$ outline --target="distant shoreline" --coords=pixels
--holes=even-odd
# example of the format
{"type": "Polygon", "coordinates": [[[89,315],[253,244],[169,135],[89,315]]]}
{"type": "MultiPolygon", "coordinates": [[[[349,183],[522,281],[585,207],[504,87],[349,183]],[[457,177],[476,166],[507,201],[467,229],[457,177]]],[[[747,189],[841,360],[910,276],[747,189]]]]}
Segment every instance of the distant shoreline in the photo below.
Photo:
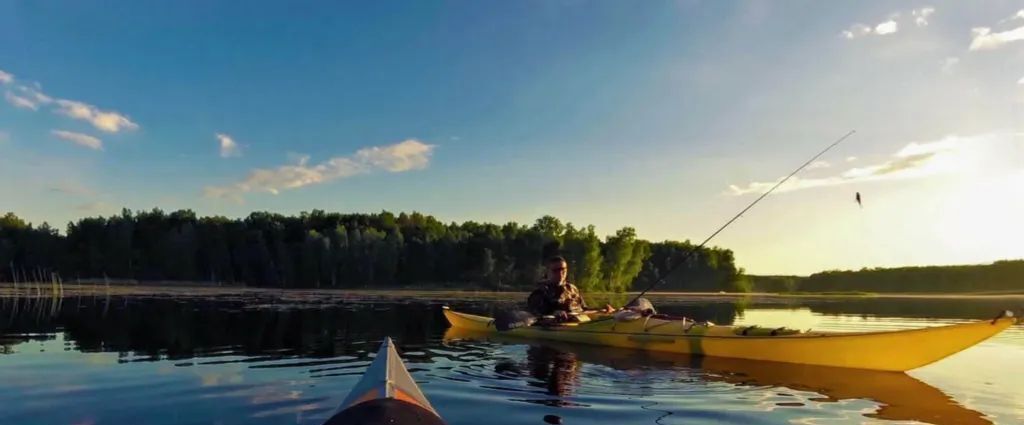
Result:
{"type": "MultiPolygon", "coordinates": [[[[466,289],[424,288],[384,288],[366,289],[344,288],[285,288],[253,287],[226,284],[215,286],[207,282],[143,282],[111,280],[108,284],[102,280],[89,280],[80,282],[63,282],[63,296],[92,295],[144,296],[149,295],[194,296],[280,294],[284,293],[305,296],[320,294],[327,295],[331,298],[350,296],[392,298],[440,298],[507,299],[521,297],[525,299],[527,291],[493,291],[466,289]]],[[[1024,299],[1024,291],[992,293],[826,293],[722,292],[649,292],[648,297],[656,299],[697,299],[714,300],[755,299],[770,300],[774,299],[841,298],[870,299],[874,298],[899,299],[1024,299]]],[[[16,288],[13,282],[0,282],[0,296],[7,297],[16,295],[29,296],[55,296],[52,284],[48,283],[36,284],[19,283],[16,288]]],[[[639,292],[613,293],[590,292],[591,296],[604,297],[611,296],[628,297],[635,296],[639,292]]]]}

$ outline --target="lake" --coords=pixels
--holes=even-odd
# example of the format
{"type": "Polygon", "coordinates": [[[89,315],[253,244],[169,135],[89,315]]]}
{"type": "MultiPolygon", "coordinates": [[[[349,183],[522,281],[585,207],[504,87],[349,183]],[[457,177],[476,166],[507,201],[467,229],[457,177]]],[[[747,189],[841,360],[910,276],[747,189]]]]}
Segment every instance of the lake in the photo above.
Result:
{"type": "MultiPolygon", "coordinates": [[[[723,359],[671,356],[625,350],[530,342],[499,337],[483,340],[448,330],[440,306],[486,315],[515,303],[503,295],[480,297],[417,293],[415,297],[334,293],[255,291],[186,297],[180,294],[138,295],[77,295],[60,298],[7,296],[0,299],[0,424],[318,424],[327,419],[357,380],[385,335],[394,338],[411,372],[435,407],[450,424],[542,424],[546,415],[555,415],[565,424],[692,424],[696,423],[817,424],[916,422],[945,424],[1024,423],[1024,328],[1020,324],[977,346],[932,365],[904,374],[815,368],[723,359]]],[[[1022,310],[1022,299],[759,298],[743,299],[660,296],[652,298],[661,311],[722,324],[753,324],[842,331],[902,329],[989,318],[1006,309],[1022,310]]]]}

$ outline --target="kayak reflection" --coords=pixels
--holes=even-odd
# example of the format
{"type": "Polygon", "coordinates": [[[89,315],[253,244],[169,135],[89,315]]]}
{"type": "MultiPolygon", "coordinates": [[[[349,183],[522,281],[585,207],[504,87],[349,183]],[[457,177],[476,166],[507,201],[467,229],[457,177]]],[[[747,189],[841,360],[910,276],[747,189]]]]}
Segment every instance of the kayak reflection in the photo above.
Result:
{"type": "MultiPolygon", "coordinates": [[[[817,393],[824,397],[813,399],[818,402],[834,402],[853,399],[868,399],[880,405],[877,411],[864,414],[870,418],[899,421],[917,421],[942,425],[963,424],[967,425],[992,423],[983,414],[962,406],[940,390],[904,373],[849,369],[725,358],[690,356],[604,347],[576,345],[551,341],[529,341],[500,335],[449,328],[443,337],[447,343],[456,343],[460,340],[485,341],[507,344],[529,344],[526,361],[530,376],[543,381],[549,395],[569,396],[578,383],[579,370],[584,363],[596,364],[624,371],[646,370],[680,367],[695,369],[702,380],[743,386],[778,387],[817,393]]],[[[506,371],[517,367],[507,362],[498,366],[506,371]]],[[[548,401],[554,405],[565,404],[548,401]]]]}

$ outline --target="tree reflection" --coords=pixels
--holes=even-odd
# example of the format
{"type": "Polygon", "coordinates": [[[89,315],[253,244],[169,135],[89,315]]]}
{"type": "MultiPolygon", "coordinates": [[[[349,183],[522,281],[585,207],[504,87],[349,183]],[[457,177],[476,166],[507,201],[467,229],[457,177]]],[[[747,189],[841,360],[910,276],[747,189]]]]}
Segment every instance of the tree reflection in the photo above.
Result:
{"type": "Polygon", "coordinates": [[[439,335],[443,321],[422,319],[436,314],[436,308],[427,305],[365,303],[319,306],[302,306],[255,303],[251,300],[207,300],[163,298],[99,297],[70,298],[27,298],[0,304],[0,333],[5,352],[10,352],[16,343],[51,337],[54,333],[63,332],[65,339],[73,342],[78,351],[115,351],[149,359],[181,359],[227,352],[248,355],[271,353],[282,356],[295,355],[326,357],[345,355],[363,355],[385,336],[391,336],[409,347],[425,344],[430,335],[439,335]]]}

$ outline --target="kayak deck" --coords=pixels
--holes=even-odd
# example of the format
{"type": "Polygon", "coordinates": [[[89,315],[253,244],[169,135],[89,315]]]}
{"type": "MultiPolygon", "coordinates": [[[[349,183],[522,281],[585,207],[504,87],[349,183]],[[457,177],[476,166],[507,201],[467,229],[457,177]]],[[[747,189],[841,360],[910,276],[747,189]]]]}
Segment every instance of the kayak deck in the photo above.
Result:
{"type": "Polygon", "coordinates": [[[408,372],[391,339],[386,337],[376,356],[361,378],[325,425],[335,425],[346,424],[351,425],[408,424],[443,425],[440,415],[436,412],[408,372]]]}
{"type": "MultiPolygon", "coordinates": [[[[537,326],[515,328],[501,333],[512,336],[682,354],[698,355],[884,371],[908,371],[934,362],[986,340],[1017,322],[1013,317],[1001,317],[996,319],[920,329],[876,332],[808,332],[772,335],[760,332],[749,335],[742,334],[744,327],[703,325],[688,321],[649,318],[622,322],[612,319],[545,327],[537,326]]],[[[452,327],[481,332],[497,332],[492,318],[458,312],[446,308],[442,311],[452,327]]]]}

